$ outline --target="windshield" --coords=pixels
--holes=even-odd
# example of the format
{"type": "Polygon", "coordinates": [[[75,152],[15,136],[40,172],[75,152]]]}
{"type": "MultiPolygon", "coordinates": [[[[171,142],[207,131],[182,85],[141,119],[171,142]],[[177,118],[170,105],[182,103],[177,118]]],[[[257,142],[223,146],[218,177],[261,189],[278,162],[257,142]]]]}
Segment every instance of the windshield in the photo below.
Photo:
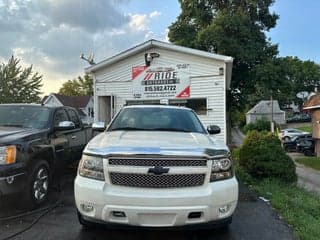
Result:
{"type": "Polygon", "coordinates": [[[35,106],[0,106],[0,126],[7,126],[16,127],[31,128],[42,129],[47,127],[50,113],[50,110],[47,108],[35,106]]]}
{"type": "Polygon", "coordinates": [[[135,108],[125,108],[120,112],[112,123],[108,130],[108,131],[121,130],[141,130],[152,131],[150,130],[159,131],[169,131],[190,132],[194,132],[205,133],[204,129],[201,123],[197,117],[194,112],[186,109],[168,108],[154,107],[146,107],[144,108],[139,107],[135,108]]]}

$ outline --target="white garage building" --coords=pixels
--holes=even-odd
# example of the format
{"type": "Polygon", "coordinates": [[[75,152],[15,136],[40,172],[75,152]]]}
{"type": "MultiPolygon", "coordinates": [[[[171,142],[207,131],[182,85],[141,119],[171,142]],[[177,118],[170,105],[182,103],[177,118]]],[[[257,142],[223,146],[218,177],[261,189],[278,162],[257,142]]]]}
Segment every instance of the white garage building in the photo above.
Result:
{"type": "Polygon", "coordinates": [[[142,104],[151,104],[168,103],[171,105],[177,105],[186,106],[194,109],[205,126],[212,124],[218,125],[221,129],[221,134],[217,135],[221,140],[227,141],[226,127],[227,122],[226,113],[226,91],[230,85],[233,59],[231,57],[214,54],[208,52],[192,49],[154,40],[150,40],[89,67],[85,69],[86,73],[92,74],[94,81],[94,103],[95,121],[104,121],[108,123],[116,113],[123,105],[142,104]]]}

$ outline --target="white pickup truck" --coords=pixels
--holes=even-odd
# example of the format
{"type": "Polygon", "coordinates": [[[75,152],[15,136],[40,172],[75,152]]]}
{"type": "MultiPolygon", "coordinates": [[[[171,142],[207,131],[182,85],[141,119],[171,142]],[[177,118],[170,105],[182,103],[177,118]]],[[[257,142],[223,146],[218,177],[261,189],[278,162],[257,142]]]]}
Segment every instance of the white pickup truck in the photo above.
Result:
{"type": "Polygon", "coordinates": [[[238,183],[234,175],[233,163],[227,146],[222,142],[215,139],[211,134],[219,133],[221,128],[212,125],[205,129],[196,115],[191,109],[180,107],[155,105],[145,106],[126,106],[115,117],[105,131],[92,139],[84,150],[75,181],[75,199],[80,223],[87,227],[97,224],[105,224],[111,227],[115,225],[141,227],[221,227],[230,225],[238,199],[238,183]]]}

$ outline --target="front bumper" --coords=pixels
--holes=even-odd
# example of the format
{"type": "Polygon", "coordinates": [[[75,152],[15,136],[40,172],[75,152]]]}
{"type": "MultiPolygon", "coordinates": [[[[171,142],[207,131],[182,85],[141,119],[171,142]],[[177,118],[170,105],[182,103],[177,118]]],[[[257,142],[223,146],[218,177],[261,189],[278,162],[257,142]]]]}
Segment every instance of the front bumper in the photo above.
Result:
{"type": "Polygon", "coordinates": [[[0,197],[3,196],[15,194],[22,192],[25,186],[27,178],[27,175],[25,171],[24,166],[23,164],[17,163],[18,164],[6,165],[1,165],[0,168],[0,197]]]}
{"type": "Polygon", "coordinates": [[[236,207],[238,198],[238,183],[235,177],[230,179],[206,184],[200,187],[196,187],[176,189],[147,189],[123,187],[109,185],[104,182],[81,177],[78,175],[75,181],[75,199],[78,210],[85,220],[93,222],[112,224],[121,224],[144,227],[168,227],[191,226],[200,224],[225,222],[229,221],[236,207]],[[115,216],[122,212],[126,216],[115,216]],[[189,217],[192,215],[197,217],[189,217]]]}

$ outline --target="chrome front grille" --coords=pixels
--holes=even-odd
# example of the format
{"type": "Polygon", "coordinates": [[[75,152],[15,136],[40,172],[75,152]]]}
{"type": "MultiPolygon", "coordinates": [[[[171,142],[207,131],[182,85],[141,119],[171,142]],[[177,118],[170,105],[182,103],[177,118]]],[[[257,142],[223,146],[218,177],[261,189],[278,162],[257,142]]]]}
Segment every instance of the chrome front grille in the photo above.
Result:
{"type": "Polygon", "coordinates": [[[160,166],[164,167],[177,166],[207,166],[207,161],[202,159],[172,159],[142,158],[131,158],[133,159],[125,158],[113,158],[109,159],[109,165],[116,166],[150,166],[148,167],[155,166],[160,166]]]}
{"type": "Polygon", "coordinates": [[[115,185],[131,187],[148,188],[176,188],[191,187],[200,186],[204,184],[205,174],[172,174],[158,175],[148,174],[128,173],[110,172],[109,174],[111,183],[115,185]]]}

